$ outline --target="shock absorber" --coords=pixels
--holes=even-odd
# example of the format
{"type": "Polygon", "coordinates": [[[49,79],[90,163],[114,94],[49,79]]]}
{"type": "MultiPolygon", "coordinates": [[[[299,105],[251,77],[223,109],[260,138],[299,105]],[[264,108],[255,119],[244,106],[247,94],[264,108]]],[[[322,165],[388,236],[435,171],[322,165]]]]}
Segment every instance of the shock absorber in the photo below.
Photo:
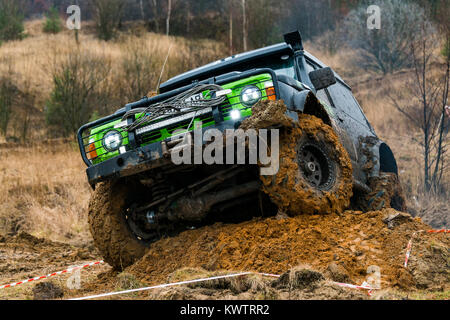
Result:
{"type": "Polygon", "coordinates": [[[167,181],[164,176],[159,176],[155,179],[154,183],[151,188],[152,198],[153,202],[165,197],[166,195],[170,194],[170,188],[167,184],[166,181],[167,181]]]}

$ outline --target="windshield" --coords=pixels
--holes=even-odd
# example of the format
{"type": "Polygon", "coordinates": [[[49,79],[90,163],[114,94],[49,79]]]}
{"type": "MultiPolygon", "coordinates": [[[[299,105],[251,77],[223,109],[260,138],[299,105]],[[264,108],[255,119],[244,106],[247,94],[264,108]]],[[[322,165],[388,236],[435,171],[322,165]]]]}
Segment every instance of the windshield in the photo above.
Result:
{"type": "Polygon", "coordinates": [[[293,78],[297,80],[297,75],[295,71],[294,60],[292,56],[286,55],[282,55],[284,56],[266,58],[249,64],[245,69],[240,71],[250,70],[257,68],[269,68],[274,70],[277,75],[284,75],[293,78]]]}
{"type": "Polygon", "coordinates": [[[279,52],[268,55],[260,55],[240,61],[239,55],[227,58],[193,70],[173,78],[161,85],[160,89],[160,93],[164,93],[190,84],[194,81],[203,81],[213,77],[217,77],[230,74],[234,72],[240,72],[249,71],[255,69],[270,68],[278,75],[284,75],[299,80],[297,76],[294,58],[289,52],[279,52]]]}

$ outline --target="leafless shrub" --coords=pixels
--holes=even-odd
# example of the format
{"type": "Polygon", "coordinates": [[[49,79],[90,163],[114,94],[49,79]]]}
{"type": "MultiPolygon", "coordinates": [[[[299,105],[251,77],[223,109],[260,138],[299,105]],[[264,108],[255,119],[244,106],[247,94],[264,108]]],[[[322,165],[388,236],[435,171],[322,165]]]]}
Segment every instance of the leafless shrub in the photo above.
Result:
{"type": "Polygon", "coordinates": [[[409,1],[397,0],[372,0],[370,3],[366,2],[362,4],[356,9],[350,12],[345,20],[343,31],[348,44],[361,52],[360,58],[363,65],[367,68],[381,71],[385,74],[406,67],[411,66],[411,56],[409,48],[411,42],[415,39],[417,34],[424,31],[434,33],[433,28],[421,31],[420,25],[416,22],[425,20],[425,12],[421,7],[409,1]],[[368,16],[367,11],[369,4],[379,6],[381,10],[381,29],[369,29],[367,25],[368,16]]]}
{"type": "Polygon", "coordinates": [[[98,37],[103,40],[107,41],[112,39],[116,36],[116,32],[119,25],[121,21],[123,10],[126,4],[124,0],[90,0],[94,12],[93,17],[95,21],[97,30],[98,37]]]}
{"type": "Polygon", "coordinates": [[[13,82],[13,75],[10,64],[8,70],[4,75],[0,76],[0,133],[7,137],[8,126],[11,119],[13,113],[13,109],[12,111],[14,101],[18,93],[18,89],[13,82]]]}
{"type": "Polygon", "coordinates": [[[90,120],[94,112],[101,113],[102,109],[106,104],[108,97],[107,93],[103,90],[105,80],[109,73],[110,68],[109,63],[95,56],[87,55],[76,51],[69,54],[66,59],[54,66],[53,75],[53,81],[54,87],[46,107],[46,119],[48,124],[59,129],[58,135],[66,135],[73,134],[84,124],[90,120]]]}
{"type": "Polygon", "coordinates": [[[313,40],[315,46],[319,48],[323,51],[329,55],[333,55],[337,53],[337,52],[342,46],[342,42],[340,29],[336,28],[338,29],[325,31],[321,36],[317,37],[313,40]]]}
{"type": "Polygon", "coordinates": [[[161,67],[161,59],[155,49],[155,47],[149,47],[148,43],[134,42],[127,46],[122,63],[122,72],[118,75],[122,78],[120,90],[124,93],[120,95],[125,98],[124,103],[137,100],[148,94],[151,91],[155,91],[159,75],[159,70],[161,67]]]}

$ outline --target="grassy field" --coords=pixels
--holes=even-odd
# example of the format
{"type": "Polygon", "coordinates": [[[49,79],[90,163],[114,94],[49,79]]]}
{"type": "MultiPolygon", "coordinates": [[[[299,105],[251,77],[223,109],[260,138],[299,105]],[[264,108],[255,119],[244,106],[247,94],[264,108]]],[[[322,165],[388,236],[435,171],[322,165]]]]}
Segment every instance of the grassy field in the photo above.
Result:
{"type": "Polygon", "coordinates": [[[0,234],[14,234],[20,231],[27,231],[38,237],[64,241],[84,241],[89,239],[86,215],[86,210],[91,191],[83,171],[84,165],[74,144],[56,140],[29,147],[0,148],[0,234]]]}

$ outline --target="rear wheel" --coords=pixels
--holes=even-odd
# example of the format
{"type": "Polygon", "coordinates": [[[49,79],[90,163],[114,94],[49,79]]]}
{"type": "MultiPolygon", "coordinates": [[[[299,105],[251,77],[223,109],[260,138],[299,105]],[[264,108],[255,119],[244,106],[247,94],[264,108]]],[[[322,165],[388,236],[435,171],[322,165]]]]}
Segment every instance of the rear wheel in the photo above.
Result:
{"type": "Polygon", "coordinates": [[[366,194],[361,201],[361,208],[365,211],[376,211],[385,208],[392,208],[396,210],[406,212],[406,203],[403,191],[397,174],[391,173],[381,172],[379,177],[374,177],[369,179],[369,185],[372,190],[371,192],[366,194]]]}
{"type": "Polygon", "coordinates": [[[352,193],[352,168],[349,156],[331,127],[318,118],[310,115],[300,114],[298,123],[292,128],[283,128],[280,134],[280,169],[274,176],[260,176],[263,183],[263,191],[267,193],[280,210],[291,215],[322,213],[340,213],[349,206],[352,193]]]}

